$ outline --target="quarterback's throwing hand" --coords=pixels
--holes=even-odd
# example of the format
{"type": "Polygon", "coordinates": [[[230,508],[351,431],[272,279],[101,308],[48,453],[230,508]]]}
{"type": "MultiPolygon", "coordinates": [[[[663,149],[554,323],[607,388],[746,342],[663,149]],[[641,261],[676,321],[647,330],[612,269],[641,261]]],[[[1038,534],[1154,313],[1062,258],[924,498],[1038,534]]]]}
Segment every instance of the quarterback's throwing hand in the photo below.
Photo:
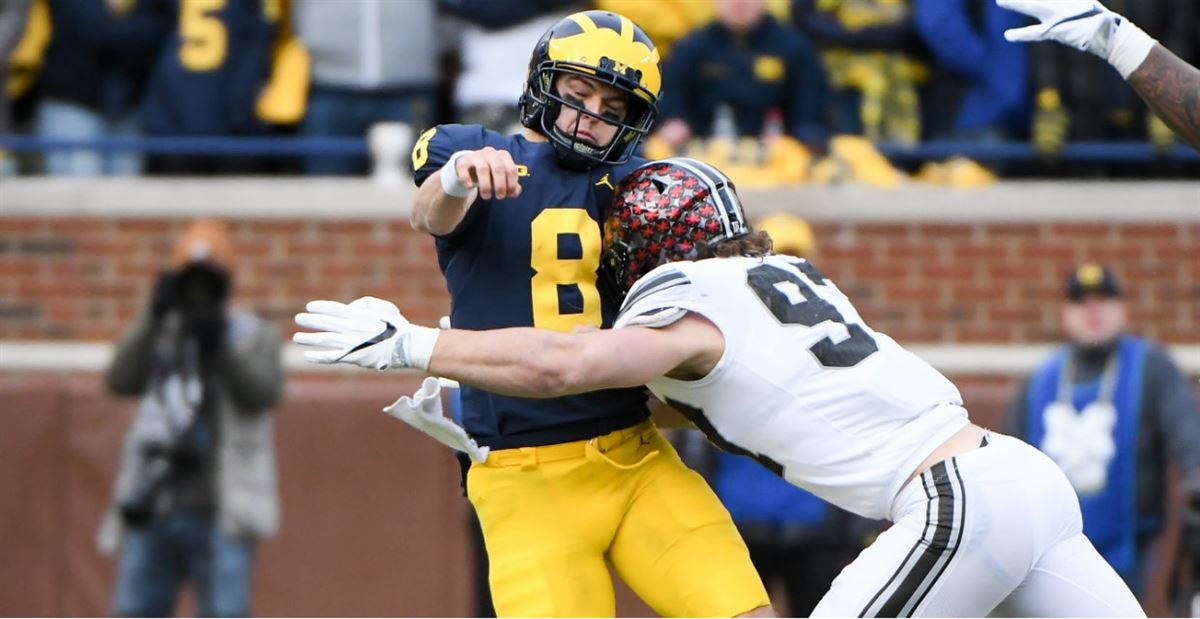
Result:
{"type": "Polygon", "coordinates": [[[299,327],[317,332],[298,332],[293,335],[293,341],[300,345],[332,349],[305,352],[306,361],[319,364],[347,363],[380,370],[392,368],[406,368],[427,369],[438,334],[438,330],[414,325],[408,322],[393,303],[370,296],[360,298],[347,305],[339,302],[322,300],[312,301],[306,305],[307,312],[296,315],[295,322],[299,327]]]}
{"type": "Polygon", "coordinates": [[[461,184],[467,187],[478,187],[480,197],[484,199],[497,199],[514,198],[520,195],[521,189],[518,179],[517,167],[508,151],[496,149],[490,146],[477,150],[464,152],[454,160],[455,171],[461,184]]]}

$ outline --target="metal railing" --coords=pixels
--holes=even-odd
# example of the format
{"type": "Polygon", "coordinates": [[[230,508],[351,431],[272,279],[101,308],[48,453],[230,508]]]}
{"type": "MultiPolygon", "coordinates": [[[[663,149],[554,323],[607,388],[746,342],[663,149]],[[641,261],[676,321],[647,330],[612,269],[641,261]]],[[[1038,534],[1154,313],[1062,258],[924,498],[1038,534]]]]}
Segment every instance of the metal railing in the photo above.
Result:
{"type": "MultiPolygon", "coordinates": [[[[248,137],[236,136],[174,137],[107,137],[88,139],[71,139],[22,136],[0,136],[0,148],[15,152],[40,152],[62,149],[88,149],[108,152],[121,151],[136,151],[148,154],[282,157],[316,155],[370,157],[371,151],[365,138],[343,137],[248,137]]],[[[912,162],[943,159],[958,155],[986,162],[1033,162],[1044,158],[1027,142],[1010,142],[931,141],[912,146],[881,144],[879,149],[893,161],[912,162]]],[[[1180,144],[1164,152],[1142,142],[1077,142],[1066,144],[1055,160],[1065,163],[1101,163],[1200,162],[1200,153],[1180,144]]]]}
{"type": "Polygon", "coordinates": [[[135,151],[149,154],[227,156],[296,156],[319,155],[369,157],[370,153],[366,138],[334,137],[256,137],[234,136],[171,137],[107,137],[88,139],[75,139],[22,136],[0,136],[0,148],[16,152],[40,152],[63,149],[86,149],[106,152],[135,151]]]}

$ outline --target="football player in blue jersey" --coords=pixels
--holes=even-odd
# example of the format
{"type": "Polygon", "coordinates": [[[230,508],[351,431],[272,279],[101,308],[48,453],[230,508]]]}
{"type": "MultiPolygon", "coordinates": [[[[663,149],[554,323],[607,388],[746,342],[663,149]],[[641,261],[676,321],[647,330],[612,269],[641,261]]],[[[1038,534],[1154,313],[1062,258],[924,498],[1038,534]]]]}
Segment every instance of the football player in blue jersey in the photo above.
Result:
{"type": "MultiPolygon", "coordinates": [[[[489,578],[496,610],[500,616],[613,616],[616,603],[606,561],[649,606],[665,616],[728,616],[771,612],[767,595],[729,515],[700,476],[685,467],[649,419],[643,389],[623,389],[538,400],[504,396],[465,386],[461,392],[463,425],[472,438],[491,450],[485,461],[474,463],[467,475],[467,493],[481,521],[490,562],[489,578]]],[[[661,79],[658,53],[648,36],[628,18],[601,10],[570,14],[550,28],[535,46],[520,104],[524,132],[505,136],[476,125],[441,125],[422,133],[411,159],[418,188],[411,213],[414,228],[434,235],[439,262],[451,295],[451,323],[460,329],[532,326],[561,331],[609,327],[618,307],[596,289],[601,247],[599,221],[611,203],[616,182],[642,162],[633,155],[655,118],[661,79]]]]}

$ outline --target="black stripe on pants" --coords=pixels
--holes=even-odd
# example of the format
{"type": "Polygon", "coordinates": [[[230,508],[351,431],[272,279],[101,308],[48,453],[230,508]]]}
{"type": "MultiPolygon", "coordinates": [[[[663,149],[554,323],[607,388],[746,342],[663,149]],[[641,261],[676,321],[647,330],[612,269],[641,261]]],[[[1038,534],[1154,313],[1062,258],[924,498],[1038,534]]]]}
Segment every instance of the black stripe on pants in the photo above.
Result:
{"type": "Polygon", "coordinates": [[[887,582],[860,613],[860,617],[906,617],[911,615],[932,589],[953,558],[962,540],[966,503],[961,478],[953,458],[948,461],[939,462],[921,476],[928,501],[925,526],[922,535],[887,582]]]}

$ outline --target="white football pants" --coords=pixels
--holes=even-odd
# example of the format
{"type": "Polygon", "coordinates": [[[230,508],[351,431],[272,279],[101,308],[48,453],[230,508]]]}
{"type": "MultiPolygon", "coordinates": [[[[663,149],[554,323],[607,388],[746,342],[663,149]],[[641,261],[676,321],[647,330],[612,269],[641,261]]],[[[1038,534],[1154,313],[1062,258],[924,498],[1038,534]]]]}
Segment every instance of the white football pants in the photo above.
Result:
{"type": "Polygon", "coordinates": [[[1015,438],[989,432],[986,446],[939,463],[904,486],[893,503],[891,517],[894,524],[842,571],[815,610],[813,616],[874,617],[942,616],[979,617],[993,613],[1024,617],[1142,617],[1146,616],[1128,587],[1082,534],[1082,518],[1075,491],[1057,465],[1035,448],[1015,438]]]}

